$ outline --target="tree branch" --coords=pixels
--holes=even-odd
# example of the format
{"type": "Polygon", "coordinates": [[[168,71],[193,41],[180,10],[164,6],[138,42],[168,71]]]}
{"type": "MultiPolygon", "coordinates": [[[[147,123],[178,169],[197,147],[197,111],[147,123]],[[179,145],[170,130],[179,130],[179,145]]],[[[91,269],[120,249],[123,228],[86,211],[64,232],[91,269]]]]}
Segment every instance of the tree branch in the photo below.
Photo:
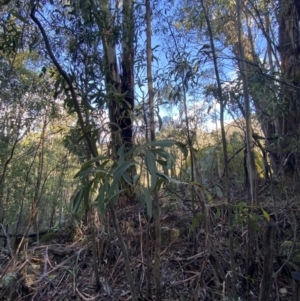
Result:
{"type": "Polygon", "coordinates": [[[84,135],[86,139],[89,150],[90,150],[93,157],[96,157],[96,154],[92,146],[92,144],[91,140],[86,131],[81,111],[72,81],[68,75],[63,69],[62,67],[57,60],[52,50],[49,40],[45,31],[42,25],[35,15],[36,9],[36,5],[33,5],[30,15],[31,18],[38,27],[43,37],[45,43],[46,49],[53,63],[57,69],[68,85],[70,90],[72,99],[78,118],[79,124],[84,135]]]}

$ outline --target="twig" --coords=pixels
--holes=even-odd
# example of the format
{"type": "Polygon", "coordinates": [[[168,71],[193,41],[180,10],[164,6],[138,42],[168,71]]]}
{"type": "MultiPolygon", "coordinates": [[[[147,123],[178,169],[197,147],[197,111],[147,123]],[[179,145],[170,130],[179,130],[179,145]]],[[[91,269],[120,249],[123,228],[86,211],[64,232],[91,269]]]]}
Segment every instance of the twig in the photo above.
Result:
{"type": "Polygon", "coordinates": [[[182,284],[191,280],[195,278],[200,276],[200,273],[197,273],[197,274],[189,278],[179,281],[172,283],[171,282],[172,286],[176,286],[180,284],[182,284]]]}
{"type": "Polygon", "coordinates": [[[13,258],[13,254],[10,244],[10,240],[8,234],[7,234],[3,225],[4,224],[0,224],[0,226],[1,226],[5,237],[7,242],[7,247],[9,251],[10,257],[11,258],[13,258]]]}
{"type": "MultiPolygon", "coordinates": [[[[142,262],[144,262],[143,247],[143,235],[141,219],[141,215],[140,213],[138,214],[139,218],[139,222],[140,238],[140,242],[141,258],[142,262]]],[[[140,279],[140,284],[142,287],[143,280],[144,282],[145,272],[144,265],[142,265],[142,271],[140,279]]]]}
{"type": "Polygon", "coordinates": [[[100,296],[90,297],[86,297],[81,293],[80,292],[76,287],[76,291],[81,298],[85,301],[91,301],[98,300],[96,299],[100,296]]]}
{"type": "Polygon", "coordinates": [[[205,251],[203,252],[201,252],[192,256],[185,258],[177,257],[177,260],[182,261],[189,261],[203,256],[207,254],[207,252],[205,251]]]}
{"type": "Polygon", "coordinates": [[[45,250],[44,261],[44,267],[42,277],[44,277],[44,276],[47,272],[47,262],[49,261],[48,256],[48,245],[45,250]]]}

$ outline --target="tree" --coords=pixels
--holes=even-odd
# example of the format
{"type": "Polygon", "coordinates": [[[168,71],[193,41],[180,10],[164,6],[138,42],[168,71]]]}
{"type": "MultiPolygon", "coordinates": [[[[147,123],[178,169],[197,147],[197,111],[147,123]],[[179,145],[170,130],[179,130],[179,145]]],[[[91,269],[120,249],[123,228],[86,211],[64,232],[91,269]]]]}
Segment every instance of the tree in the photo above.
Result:
{"type": "Polygon", "coordinates": [[[109,1],[101,1],[97,3],[91,0],[90,4],[102,41],[104,56],[104,68],[103,72],[105,76],[105,83],[107,94],[107,101],[109,112],[110,123],[112,138],[113,152],[116,154],[121,145],[125,144],[127,150],[129,150],[132,144],[133,133],[132,130],[132,118],[134,106],[134,75],[133,71],[134,65],[134,25],[133,0],[124,0],[121,6],[117,0],[115,8],[111,8],[109,1]],[[121,61],[120,66],[118,66],[116,45],[120,42],[122,46],[121,61]],[[122,8],[122,33],[120,30],[118,22],[120,18],[120,8],[122,8]],[[115,9],[115,14],[110,12],[115,9]]]}
{"type": "Polygon", "coordinates": [[[299,179],[299,163],[300,155],[299,150],[300,109],[299,105],[300,89],[300,39],[299,24],[300,20],[299,9],[299,2],[290,0],[288,1],[279,3],[279,8],[277,13],[279,25],[279,40],[278,47],[281,59],[281,77],[282,81],[279,101],[281,111],[274,125],[274,131],[278,138],[282,140],[276,153],[272,153],[277,169],[283,169],[285,176],[297,175],[297,179],[299,179]]]}

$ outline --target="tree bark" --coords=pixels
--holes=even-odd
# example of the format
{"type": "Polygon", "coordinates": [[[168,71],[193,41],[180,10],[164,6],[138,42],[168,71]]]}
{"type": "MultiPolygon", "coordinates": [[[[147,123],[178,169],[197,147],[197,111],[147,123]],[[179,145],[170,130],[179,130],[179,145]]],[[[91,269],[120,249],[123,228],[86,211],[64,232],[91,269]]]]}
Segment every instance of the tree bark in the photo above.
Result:
{"type": "Polygon", "coordinates": [[[122,61],[121,90],[122,95],[125,95],[120,111],[120,119],[121,137],[122,141],[125,145],[125,149],[129,150],[132,145],[133,134],[132,121],[132,113],[134,106],[134,39],[135,34],[134,29],[134,25],[133,0],[124,0],[123,3],[123,26],[122,49],[122,61]]]}
{"type": "Polygon", "coordinates": [[[276,223],[274,222],[268,222],[266,225],[263,244],[264,254],[264,260],[263,275],[260,287],[260,292],[259,301],[269,301],[270,299],[270,294],[273,278],[272,276],[273,270],[274,236],[274,235],[276,228],[276,223]]]}
{"type": "MultiPolygon", "coordinates": [[[[154,107],[154,93],[152,73],[152,51],[151,44],[152,36],[151,15],[151,11],[150,0],[146,0],[146,29],[147,43],[146,47],[147,59],[147,75],[148,85],[149,103],[150,125],[150,140],[155,142],[155,130],[154,107]]],[[[154,209],[155,229],[155,236],[156,234],[155,242],[154,275],[156,299],[158,301],[160,301],[162,297],[161,284],[161,271],[160,273],[161,263],[160,257],[161,249],[161,233],[160,210],[158,192],[155,186],[153,193],[153,205],[154,209]]]]}
{"type": "Polygon", "coordinates": [[[280,149],[278,153],[276,163],[283,172],[286,177],[291,177],[297,170],[297,176],[299,176],[299,167],[297,166],[297,162],[300,158],[300,152],[294,149],[299,149],[298,145],[300,136],[299,131],[300,119],[299,108],[300,86],[300,37],[299,22],[300,20],[297,11],[299,7],[298,1],[288,0],[288,1],[281,1],[278,13],[279,17],[279,47],[278,47],[281,58],[281,64],[282,78],[283,82],[281,88],[281,105],[282,113],[276,125],[276,132],[281,138],[280,149]]]}
{"type": "Polygon", "coordinates": [[[126,150],[130,149],[132,145],[133,134],[132,123],[132,114],[134,106],[134,74],[133,70],[134,66],[134,25],[133,0],[127,0],[123,1],[122,26],[122,59],[120,69],[118,67],[116,45],[118,41],[114,36],[116,28],[114,23],[115,21],[111,13],[108,1],[99,1],[99,8],[93,0],[89,0],[100,32],[103,45],[105,66],[104,68],[106,89],[107,93],[107,101],[109,110],[109,114],[111,133],[112,149],[116,159],[117,150],[124,144],[126,150]]]}

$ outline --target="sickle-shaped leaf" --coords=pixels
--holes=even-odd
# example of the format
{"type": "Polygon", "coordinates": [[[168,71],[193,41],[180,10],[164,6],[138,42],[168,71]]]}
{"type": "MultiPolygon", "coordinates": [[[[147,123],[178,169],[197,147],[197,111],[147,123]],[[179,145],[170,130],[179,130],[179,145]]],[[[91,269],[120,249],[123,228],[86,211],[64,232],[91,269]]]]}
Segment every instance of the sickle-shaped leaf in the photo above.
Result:
{"type": "MultiPolygon", "coordinates": [[[[91,159],[86,162],[82,165],[81,170],[83,170],[87,167],[89,167],[93,163],[99,161],[101,161],[109,158],[106,156],[98,156],[96,157],[91,159]]],[[[101,166],[103,166],[102,163],[101,166]]]]}
{"type": "Polygon", "coordinates": [[[175,144],[175,140],[168,139],[164,139],[166,140],[153,141],[149,143],[145,144],[148,146],[153,147],[157,146],[160,147],[171,147],[175,144]]]}
{"type": "Polygon", "coordinates": [[[151,177],[151,184],[150,191],[152,191],[154,189],[157,182],[157,171],[155,158],[153,154],[150,150],[146,149],[145,152],[145,159],[147,168],[150,173],[151,177]]]}
{"type": "Polygon", "coordinates": [[[175,184],[186,184],[187,186],[187,183],[182,181],[180,181],[168,176],[168,175],[165,174],[160,172],[157,172],[157,175],[161,178],[175,184]]]}
{"type": "Polygon", "coordinates": [[[86,209],[89,210],[89,197],[91,189],[92,186],[94,181],[90,181],[84,188],[83,190],[83,194],[82,197],[83,195],[84,204],[86,209]]]}
{"type": "Polygon", "coordinates": [[[117,197],[123,192],[127,190],[128,189],[124,189],[120,190],[116,192],[111,196],[109,197],[108,202],[111,203],[111,202],[115,204],[117,203],[116,200],[117,202],[117,197]]]}
{"type": "Polygon", "coordinates": [[[124,147],[125,149],[124,143],[119,149],[117,153],[118,157],[118,165],[123,164],[125,160],[124,159],[124,147]]]}
{"type": "Polygon", "coordinates": [[[164,160],[157,159],[156,162],[157,160],[157,164],[158,162],[161,166],[166,167],[167,167],[168,163],[167,165],[168,162],[164,160]]]}
{"type": "Polygon", "coordinates": [[[133,180],[133,184],[136,184],[137,182],[140,178],[140,174],[136,174],[135,176],[134,174],[133,180]]]}
{"type": "Polygon", "coordinates": [[[92,166],[84,170],[80,170],[74,177],[75,178],[79,177],[83,178],[88,175],[98,173],[102,173],[107,174],[107,170],[104,168],[100,166],[101,167],[96,167],[96,168],[92,166]]]}
{"type": "Polygon", "coordinates": [[[82,199],[82,196],[84,187],[82,187],[75,195],[72,201],[73,207],[72,209],[73,213],[77,213],[78,210],[82,199]]]}
{"type": "Polygon", "coordinates": [[[85,175],[90,174],[94,167],[92,166],[90,166],[84,169],[80,169],[74,176],[74,178],[81,177],[85,175]]]}
{"type": "Polygon", "coordinates": [[[150,149],[153,154],[154,152],[154,155],[162,156],[161,157],[166,159],[167,165],[165,166],[169,169],[170,169],[174,162],[175,161],[173,156],[165,150],[161,148],[159,149],[150,149]]]}
{"type": "Polygon", "coordinates": [[[128,172],[126,170],[123,174],[123,177],[126,183],[130,184],[128,185],[133,185],[131,178],[128,172]]]}
{"type": "Polygon", "coordinates": [[[123,175],[126,170],[130,167],[136,164],[135,161],[129,161],[123,163],[116,168],[113,175],[113,181],[110,188],[109,193],[110,196],[112,194],[117,190],[120,179],[123,175]]]}
{"type": "Polygon", "coordinates": [[[185,160],[188,156],[188,150],[186,144],[184,144],[180,142],[176,142],[175,144],[181,151],[183,153],[184,157],[183,159],[185,160]]]}
{"type": "Polygon", "coordinates": [[[269,223],[271,219],[271,218],[269,214],[263,209],[261,209],[264,216],[269,223]]]}
{"type": "Polygon", "coordinates": [[[138,199],[141,203],[141,204],[145,204],[145,200],[144,193],[142,193],[142,189],[136,191],[136,195],[138,199]]]}

